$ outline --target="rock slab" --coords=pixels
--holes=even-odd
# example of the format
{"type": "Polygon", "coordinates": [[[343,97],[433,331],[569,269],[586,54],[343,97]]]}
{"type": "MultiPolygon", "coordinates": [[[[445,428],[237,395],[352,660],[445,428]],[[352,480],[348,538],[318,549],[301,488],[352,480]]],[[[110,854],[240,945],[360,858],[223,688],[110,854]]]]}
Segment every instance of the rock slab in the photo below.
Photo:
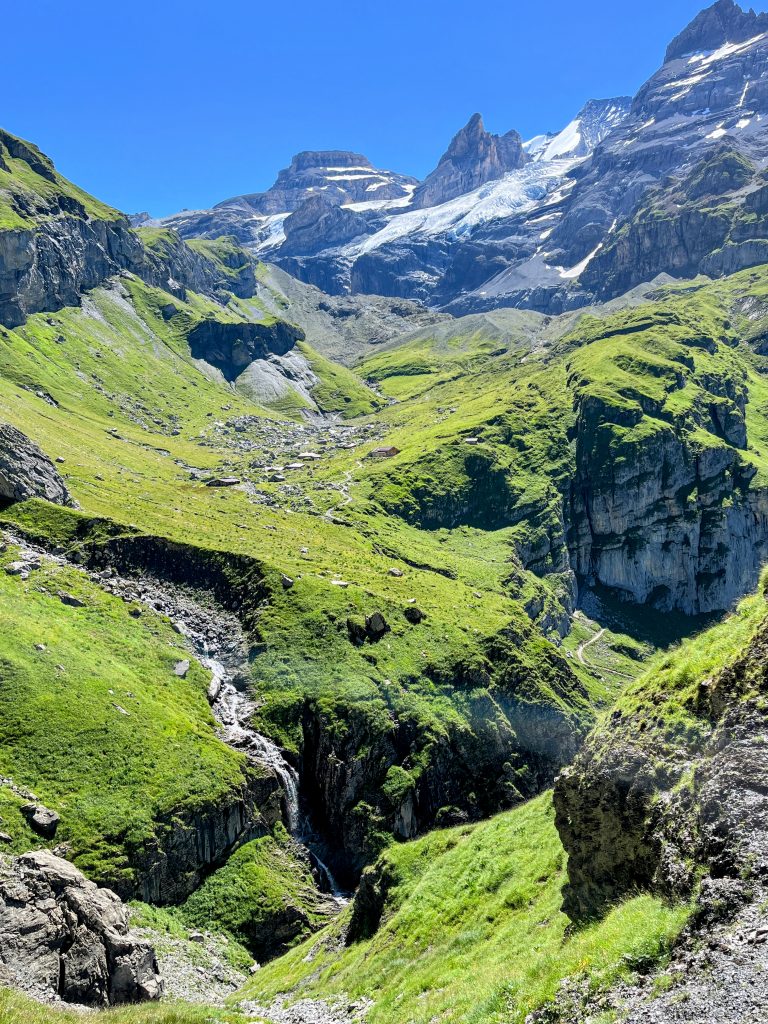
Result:
{"type": "Polygon", "coordinates": [[[73,506],[73,501],[63,480],[53,464],[34,442],[19,430],[7,423],[0,423],[0,501],[24,501],[33,498],[42,498],[60,505],[73,506]]]}
{"type": "Polygon", "coordinates": [[[96,1007],[158,999],[164,991],[152,945],[130,933],[128,909],[112,891],[95,886],[73,865],[42,849],[14,858],[0,858],[0,981],[23,989],[40,998],[61,1000],[96,1007]]]}

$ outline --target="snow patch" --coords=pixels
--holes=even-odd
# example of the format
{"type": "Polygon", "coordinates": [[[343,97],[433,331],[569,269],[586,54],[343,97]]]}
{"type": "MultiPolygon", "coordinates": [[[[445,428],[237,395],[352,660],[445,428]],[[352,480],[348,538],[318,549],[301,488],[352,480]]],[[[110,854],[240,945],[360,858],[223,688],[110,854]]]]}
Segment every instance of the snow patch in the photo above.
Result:
{"type": "Polygon", "coordinates": [[[723,137],[727,134],[727,130],[721,125],[714,130],[706,136],[706,138],[716,140],[723,137]]]}
{"type": "Polygon", "coordinates": [[[588,256],[575,266],[569,269],[557,268],[559,275],[562,279],[570,280],[579,277],[584,271],[603,246],[602,241],[588,256]]]}
{"type": "Polygon", "coordinates": [[[717,62],[735,54],[743,52],[767,37],[768,33],[763,33],[741,43],[727,43],[704,56],[700,62],[703,66],[710,66],[717,62]]]}

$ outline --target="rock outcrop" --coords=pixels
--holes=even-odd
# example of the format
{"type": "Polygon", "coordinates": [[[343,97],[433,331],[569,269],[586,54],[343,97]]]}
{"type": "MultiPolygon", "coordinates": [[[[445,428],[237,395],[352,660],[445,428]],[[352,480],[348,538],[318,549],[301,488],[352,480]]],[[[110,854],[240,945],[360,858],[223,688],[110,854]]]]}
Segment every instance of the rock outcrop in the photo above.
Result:
{"type": "Polygon", "coordinates": [[[757,14],[751,9],[745,13],[734,0],[719,0],[714,5],[701,12],[670,44],[665,54],[665,63],[702,51],[712,51],[727,43],[741,43],[768,31],[768,14],[757,14]]]}
{"type": "Polygon", "coordinates": [[[761,566],[768,556],[768,492],[763,488],[749,489],[756,468],[742,456],[746,443],[743,393],[733,389],[728,396],[707,395],[714,420],[709,422],[711,444],[689,439],[672,424],[661,426],[634,444],[630,430],[643,419],[643,411],[606,405],[594,395],[581,402],[576,428],[576,473],[570,488],[570,503],[567,515],[570,564],[580,578],[602,584],[637,604],[649,604],[661,610],[679,609],[692,615],[726,609],[756,585],[761,566]]]}
{"type": "Polygon", "coordinates": [[[66,486],[51,460],[23,433],[9,424],[0,423],[0,503],[22,501],[34,498],[42,498],[57,504],[70,506],[74,504],[66,486]]]}
{"type": "Polygon", "coordinates": [[[82,291],[96,286],[120,269],[132,266],[141,259],[141,245],[127,219],[117,212],[88,199],[57,174],[51,161],[32,145],[0,129],[0,167],[11,174],[10,183],[5,186],[5,201],[9,206],[9,227],[0,231],[0,324],[15,326],[21,324],[29,313],[78,304],[82,291]],[[27,169],[24,183],[16,182],[15,169],[23,164],[27,169]]]}
{"type": "Polygon", "coordinates": [[[523,148],[522,139],[518,132],[513,130],[500,137],[486,131],[481,114],[475,113],[466,125],[455,136],[435,169],[415,191],[413,201],[413,208],[418,209],[441,204],[457,196],[471,192],[486,182],[502,177],[505,173],[523,166],[529,159],[523,148]]]}
{"type": "Polygon", "coordinates": [[[291,351],[297,342],[304,340],[304,333],[301,329],[280,321],[265,324],[235,323],[207,318],[198,323],[190,332],[188,338],[191,353],[194,358],[203,360],[219,369],[228,381],[235,381],[256,359],[263,359],[270,355],[282,356],[291,351]]]}
{"type": "Polygon", "coordinates": [[[0,980],[25,990],[42,999],[57,997],[68,1002],[98,1007],[158,999],[163,990],[152,945],[130,934],[128,910],[114,893],[87,880],[73,865],[44,850],[0,860],[0,980]]]}
{"type": "Polygon", "coordinates": [[[576,920],[600,913],[610,902],[641,887],[681,898],[691,894],[698,865],[704,865],[714,878],[768,877],[768,799],[765,786],[768,758],[765,694],[768,687],[768,626],[764,623],[742,656],[713,679],[700,679],[688,696],[647,689],[647,696],[627,712],[619,710],[593,734],[574,762],[558,778],[555,789],[556,822],[568,856],[569,883],[563,908],[576,920]],[[663,718],[665,703],[681,700],[678,721],[663,718]]]}

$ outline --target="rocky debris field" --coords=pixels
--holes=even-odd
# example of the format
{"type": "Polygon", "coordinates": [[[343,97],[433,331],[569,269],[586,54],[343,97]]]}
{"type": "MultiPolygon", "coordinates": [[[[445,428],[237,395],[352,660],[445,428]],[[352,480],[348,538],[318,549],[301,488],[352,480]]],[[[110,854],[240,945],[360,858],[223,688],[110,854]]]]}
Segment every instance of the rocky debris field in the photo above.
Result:
{"type": "Polygon", "coordinates": [[[269,1007],[263,1007],[253,1003],[242,1003],[241,1008],[244,1013],[256,1015],[267,1024],[361,1024],[365,1020],[370,1003],[367,999],[354,1002],[319,1000],[299,1000],[288,1005],[285,999],[278,998],[269,1007]]]}
{"type": "MultiPolygon", "coordinates": [[[[163,981],[165,998],[182,1000],[187,1002],[209,1006],[223,1006],[227,998],[242,987],[250,974],[244,968],[233,965],[229,952],[231,944],[225,935],[192,932],[185,938],[147,927],[138,926],[133,930],[136,935],[153,945],[163,981]]],[[[258,965],[253,964],[253,970],[258,969],[258,965]]]]}
{"type": "Polygon", "coordinates": [[[723,880],[705,883],[698,916],[684,934],[667,965],[661,970],[638,975],[633,984],[625,983],[598,995],[590,994],[590,980],[583,977],[564,985],[553,1004],[529,1016],[525,1024],[588,1024],[605,1019],[628,1024],[741,1024],[766,1020],[768,1001],[768,891],[759,885],[751,891],[745,883],[723,880]]]}

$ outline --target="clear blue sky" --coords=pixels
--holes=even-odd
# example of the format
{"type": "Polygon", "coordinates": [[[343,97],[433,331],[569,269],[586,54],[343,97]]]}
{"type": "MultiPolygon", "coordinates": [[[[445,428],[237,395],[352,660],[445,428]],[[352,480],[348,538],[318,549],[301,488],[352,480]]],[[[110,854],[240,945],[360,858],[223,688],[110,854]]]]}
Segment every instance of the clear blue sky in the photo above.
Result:
{"type": "Polygon", "coordinates": [[[525,136],[564,126],[585,99],[633,92],[661,63],[667,42],[706,4],[704,0],[645,0],[629,5],[613,0],[379,0],[375,2],[288,0],[266,4],[258,0],[135,0],[129,4],[90,0],[25,0],[4,5],[0,95],[4,100],[0,126],[37,143],[67,176],[109,203],[129,212],[147,209],[157,215],[209,205],[235,194],[264,189],[300,149],[344,148],[365,153],[377,165],[422,177],[433,167],[454,133],[474,111],[480,110],[490,131],[517,129],[525,136]]]}

